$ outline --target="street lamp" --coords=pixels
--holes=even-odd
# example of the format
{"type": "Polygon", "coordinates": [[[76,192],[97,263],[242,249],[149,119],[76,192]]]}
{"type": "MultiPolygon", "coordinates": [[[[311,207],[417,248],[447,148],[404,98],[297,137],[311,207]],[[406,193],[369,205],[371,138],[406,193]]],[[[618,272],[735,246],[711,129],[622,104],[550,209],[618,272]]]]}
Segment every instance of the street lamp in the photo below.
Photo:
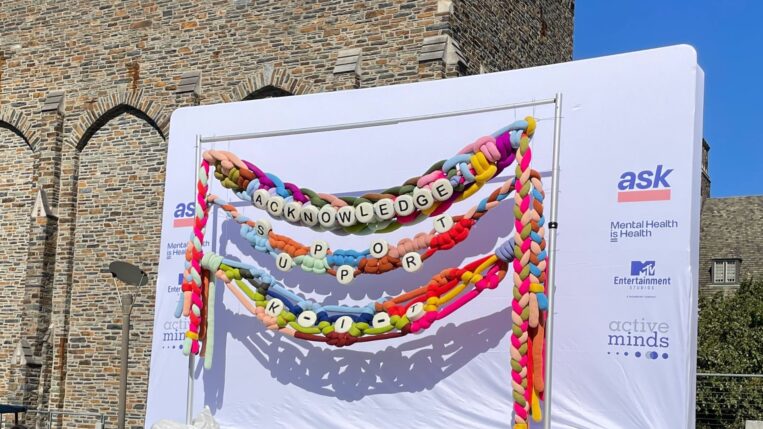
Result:
{"type": "Polygon", "coordinates": [[[122,309],[122,334],[121,359],[120,384],[118,410],[118,429],[125,429],[126,393],[128,365],[130,321],[130,316],[134,301],[134,296],[130,291],[120,295],[116,280],[117,279],[126,284],[135,286],[135,293],[142,286],[148,283],[148,275],[141,269],[131,264],[121,261],[115,261],[110,263],[109,267],[115,287],[119,296],[120,302],[122,309]]]}

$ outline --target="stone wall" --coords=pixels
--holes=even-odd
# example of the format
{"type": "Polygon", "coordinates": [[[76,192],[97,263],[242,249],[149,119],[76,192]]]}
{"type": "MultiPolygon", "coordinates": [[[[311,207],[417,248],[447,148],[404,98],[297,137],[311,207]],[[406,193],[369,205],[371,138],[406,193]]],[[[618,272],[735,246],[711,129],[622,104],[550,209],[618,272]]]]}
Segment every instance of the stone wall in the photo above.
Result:
{"type": "MultiPolygon", "coordinates": [[[[0,261],[5,270],[0,285],[0,402],[23,402],[33,407],[106,413],[108,427],[115,427],[121,318],[118,302],[107,267],[110,260],[121,259],[137,264],[153,276],[157,271],[167,134],[171,112],[181,106],[235,101],[265,96],[341,90],[435,79],[570,60],[572,43],[572,1],[490,1],[400,0],[378,1],[324,0],[100,1],[15,0],[0,7],[0,186],[2,208],[0,261]],[[14,362],[12,356],[18,349],[23,357],[14,362]]],[[[153,313],[153,291],[143,290],[133,312],[127,427],[143,427],[153,313]]],[[[88,427],[94,421],[62,419],[56,427],[88,427]]]]}

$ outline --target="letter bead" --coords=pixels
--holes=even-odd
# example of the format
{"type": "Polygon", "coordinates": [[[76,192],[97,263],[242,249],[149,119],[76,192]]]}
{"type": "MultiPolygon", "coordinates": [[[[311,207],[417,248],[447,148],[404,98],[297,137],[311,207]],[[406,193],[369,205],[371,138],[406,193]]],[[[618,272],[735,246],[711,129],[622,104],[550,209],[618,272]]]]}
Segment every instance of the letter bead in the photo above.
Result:
{"type": "Polygon", "coordinates": [[[420,269],[423,264],[420,253],[415,252],[409,252],[404,255],[401,262],[403,267],[405,271],[410,272],[414,272],[420,269]]]}
{"type": "Polygon", "coordinates": [[[300,314],[297,318],[297,324],[302,327],[309,328],[314,326],[318,319],[317,314],[312,311],[307,310],[300,313],[300,314]]]}
{"type": "Polygon", "coordinates": [[[283,211],[284,218],[288,221],[292,223],[296,223],[300,221],[302,205],[299,201],[293,201],[286,204],[283,211]]]}
{"type": "Polygon", "coordinates": [[[413,201],[416,208],[420,210],[425,210],[431,207],[434,203],[434,199],[432,193],[429,189],[423,188],[415,188],[413,192],[413,201]]]}
{"type": "Polygon", "coordinates": [[[329,246],[325,241],[318,241],[313,242],[310,246],[310,255],[314,258],[318,259],[322,259],[326,257],[329,246]]]}
{"type": "Polygon", "coordinates": [[[336,269],[336,277],[339,283],[344,284],[349,284],[354,278],[354,268],[349,265],[342,265],[336,269]]]}
{"type": "Polygon", "coordinates": [[[336,219],[337,209],[327,204],[325,205],[319,210],[318,217],[319,222],[322,227],[329,229],[334,227],[336,223],[336,219]]]}
{"type": "Polygon", "coordinates": [[[424,303],[419,302],[410,306],[406,312],[406,315],[410,321],[415,321],[419,319],[424,316],[425,312],[424,311],[424,303]]]}
{"type": "Polygon", "coordinates": [[[339,209],[336,216],[337,220],[341,226],[348,227],[354,225],[356,217],[355,208],[351,206],[344,206],[339,209]]]}
{"type": "Polygon", "coordinates": [[[318,217],[319,213],[319,209],[312,205],[303,206],[300,217],[303,224],[311,227],[317,225],[319,221],[318,217]]]}
{"type": "Polygon", "coordinates": [[[383,328],[389,326],[391,323],[390,316],[385,312],[380,312],[375,314],[372,320],[372,328],[383,328]]]}
{"type": "Polygon", "coordinates": [[[267,205],[267,210],[272,216],[277,217],[282,215],[285,204],[284,200],[281,196],[274,195],[268,200],[267,205]]]}
{"type": "Polygon", "coordinates": [[[435,181],[431,186],[431,191],[435,200],[442,201],[446,201],[452,196],[454,191],[453,187],[448,179],[443,178],[435,181]]]}
{"type": "Polygon", "coordinates": [[[433,220],[434,228],[436,232],[441,233],[446,232],[452,228],[454,224],[453,220],[451,216],[446,214],[442,214],[437,216],[433,220]]]}
{"type": "Polygon", "coordinates": [[[270,198],[270,195],[268,191],[263,189],[259,189],[252,194],[252,202],[254,206],[260,209],[265,209],[267,203],[270,198]]]}
{"type": "Polygon", "coordinates": [[[359,203],[355,208],[355,215],[356,219],[359,223],[368,224],[374,220],[374,208],[372,204],[367,202],[359,203]]]}
{"type": "Polygon", "coordinates": [[[394,202],[395,213],[396,212],[398,216],[406,216],[411,214],[415,209],[413,202],[413,197],[409,195],[401,195],[396,198],[394,202]]]}
{"type": "Polygon", "coordinates": [[[276,261],[276,265],[280,271],[288,271],[292,269],[293,265],[293,259],[287,252],[283,252],[277,255],[276,261]]]}
{"type": "Polygon", "coordinates": [[[265,309],[267,315],[273,317],[278,317],[278,316],[284,308],[284,304],[281,300],[276,298],[273,298],[269,300],[268,299],[265,309]]]}
{"type": "Polygon", "coordinates": [[[262,237],[267,237],[269,233],[272,229],[272,227],[269,221],[264,219],[256,221],[254,229],[256,234],[262,237]]]}
{"type": "Polygon", "coordinates": [[[353,324],[352,318],[348,316],[341,316],[335,321],[334,326],[334,331],[338,333],[344,333],[349,332],[353,324]]]}
{"type": "Polygon", "coordinates": [[[380,220],[389,220],[395,216],[394,205],[393,201],[390,199],[382,199],[374,203],[374,213],[376,217],[380,220]]]}
{"type": "Polygon", "coordinates": [[[369,249],[371,255],[375,258],[382,258],[388,254],[388,244],[385,240],[381,239],[377,239],[372,241],[369,249]]]}

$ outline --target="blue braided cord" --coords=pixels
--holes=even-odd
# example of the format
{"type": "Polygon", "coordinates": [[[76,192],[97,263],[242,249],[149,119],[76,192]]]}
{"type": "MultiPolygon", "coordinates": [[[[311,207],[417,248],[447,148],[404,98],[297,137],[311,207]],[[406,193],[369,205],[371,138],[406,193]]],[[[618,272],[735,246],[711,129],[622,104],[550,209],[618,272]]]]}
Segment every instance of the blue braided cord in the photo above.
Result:
{"type": "Polygon", "coordinates": [[[546,250],[542,250],[537,256],[538,260],[541,261],[545,260],[547,258],[547,254],[546,250]]]}
{"type": "Polygon", "coordinates": [[[272,287],[268,289],[267,294],[272,297],[281,300],[288,309],[289,311],[293,313],[295,308],[298,308],[286,298],[278,293],[278,291],[273,290],[273,287],[272,287]]]}
{"type": "Polygon", "coordinates": [[[530,271],[535,277],[539,277],[540,276],[542,272],[538,267],[533,264],[529,264],[530,271]]]}
{"type": "Polygon", "coordinates": [[[293,292],[283,287],[278,283],[271,286],[268,290],[273,290],[277,293],[295,302],[301,302],[306,300],[297,295],[293,292]]]}
{"type": "Polygon", "coordinates": [[[509,133],[510,141],[512,148],[516,150],[517,149],[519,148],[521,137],[521,131],[510,131],[509,133]]]}
{"type": "Polygon", "coordinates": [[[537,295],[536,296],[538,303],[539,310],[547,310],[548,308],[548,300],[545,294],[540,292],[535,294],[537,295]]]}
{"type": "Polygon", "coordinates": [[[533,231],[531,231],[529,235],[530,235],[531,239],[537,243],[541,243],[543,237],[538,234],[537,232],[533,231]]]}
{"type": "Polygon", "coordinates": [[[269,173],[266,173],[266,176],[272,180],[276,186],[276,193],[280,196],[285,198],[289,196],[290,196],[290,192],[286,189],[283,183],[278,177],[273,174],[269,173]]]}
{"type": "Polygon", "coordinates": [[[512,131],[520,130],[522,131],[526,130],[529,126],[529,123],[525,120],[518,120],[509,125],[509,130],[512,131]]]}
{"type": "Polygon", "coordinates": [[[458,154],[445,161],[441,169],[444,173],[450,170],[458,164],[468,162],[470,161],[472,154],[458,154]]]}
{"type": "Polygon", "coordinates": [[[254,192],[260,188],[260,183],[259,179],[255,179],[251,181],[250,181],[246,189],[246,193],[250,195],[251,196],[254,192]]]}
{"type": "Polygon", "coordinates": [[[474,175],[471,172],[467,164],[465,163],[461,163],[459,164],[461,175],[465,178],[467,182],[473,182],[475,179],[474,175]]]}
{"type": "Polygon", "coordinates": [[[534,187],[533,187],[530,193],[532,194],[534,198],[542,202],[543,200],[544,199],[542,194],[534,187]]]}
{"type": "Polygon", "coordinates": [[[524,120],[517,120],[507,126],[505,126],[501,128],[495,132],[490,135],[496,138],[505,133],[511,130],[518,129],[517,127],[519,127],[521,123],[525,123],[525,128],[530,125],[524,120]]]}
{"type": "Polygon", "coordinates": [[[355,267],[359,264],[360,259],[364,258],[370,255],[370,251],[366,250],[367,251],[360,252],[353,250],[340,250],[335,251],[326,258],[328,263],[332,266],[349,265],[355,267]]]}

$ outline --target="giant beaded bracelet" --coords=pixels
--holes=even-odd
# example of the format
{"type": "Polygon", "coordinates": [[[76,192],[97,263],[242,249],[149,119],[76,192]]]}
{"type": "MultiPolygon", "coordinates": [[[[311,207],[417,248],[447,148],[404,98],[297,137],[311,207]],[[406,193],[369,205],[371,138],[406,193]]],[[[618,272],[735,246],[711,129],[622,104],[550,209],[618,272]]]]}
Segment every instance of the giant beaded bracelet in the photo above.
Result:
{"type": "Polygon", "coordinates": [[[474,298],[485,289],[494,289],[505,275],[509,262],[514,258],[511,238],[493,254],[478,259],[461,268],[444,269],[423,286],[394,297],[375,301],[363,306],[320,305],[291,292],[271,276],[258,268],[209,253],[205,254],[202,264],[205,273],[212,274],[226,285],[249,311],[262,320],[268,329],[278,330],[286,334],[309,340],[326,342],[333,345],[344,346],[360,341],[372,341],[389,338],[392,331],[398,336],[427,329],[434,321],[443,319],[474,298]]]}
{"type": "MultiPolygon", "coordinates": [[[[517,147],[517,165],[515,169],[515,236],[513,268],[514,286],[512,304],[511,361],[514,404],[514,429],[527,429],[530,415],[537,422],[541,419],[539,401],[543,399],[543,359],[546,298],[545,291],[547,256],[545,249],[543,206],[543,190],[539,179],[533,178],[529,167],[532,159],[528,133],[522,133],[515,145],[516,133],[510,136],[512,145],[517,147]]],[[[214,306],[207,305],[214,301],[215,289],[214,282],[207,281],[208,273],[200,267],[204,256],[202,245],[207,219],[208,206],[205,198],[208,188],[209,161],[204,158],[199,169],[197,188],[198,193],[193,230],[186,259],[186,276],[192,279],[190,283],[183,285],[183,296],[177,312],[191,318],[183,349],[184,353],[205,354],[205,367],[210,368],[212,360],[214,323],[214,306]],[[203,340],[203,347],[198,343],[203,340]]]]}
{"type": "Polygon", "coordinates": [[[390,232],[405,224],[420,222],[428,217],[441,214],[453,203],[467,198],[475,193],[486,183],[514,161],[516,149],[522,137],[531,138],[536,126],[534,118],[528,116],[489,136],[482,137],[464,148],[452,158],[435,163],[424,175],[407,180],[403,185],[387,189],[379,193],[370,193],[355,197],[338,197],[330,194],[320,193],[283,181],[273,174],[264,172],[253,164],[227,151],[209,150],[202,153],[203,159],[215,167],[214,175],[224,187],[231,189],[242,199],[278,218],[283,218],[290,222],[346,234],[366,234],[374,232],[390,232]]]}
{"type": "MultiPolygon", "coordinates": [[[[248,240],[255,250],[272,255],[276,260],[276,266],[283,271],[290,271],[295,265],[307,272],[335,276],[340,283],[348,284],[356,277],[364,273],[381,274],[400,268],[410,272],[418,270],[426,260],[440,250],[450,249],[467,238],[473,226],[490,210],[496,207],[513,192],[514,182],[512,177],[463,215],[451,217],[445,213],[434,218],[434,231],[427,233],[419,233],[412,239],[406,238],[394,245],[390,245],[382,239],[374,240],[367,249],[361,251],[353,250],[339,250],[333,251],[328,243],[319,240],[306,246],[286,236],[275,233],[267,220],[254,221],[238,212],[235,207],[214,195],[209,195],[206,201],[220,207],[232,219],[241,224],[241,235],[248,240]]],[[[540,180],[540,175],[536,170],[531,172],[533,179],[540,180]]],[[[192,281],[189,276],[185,281],[192,281]]]]}

